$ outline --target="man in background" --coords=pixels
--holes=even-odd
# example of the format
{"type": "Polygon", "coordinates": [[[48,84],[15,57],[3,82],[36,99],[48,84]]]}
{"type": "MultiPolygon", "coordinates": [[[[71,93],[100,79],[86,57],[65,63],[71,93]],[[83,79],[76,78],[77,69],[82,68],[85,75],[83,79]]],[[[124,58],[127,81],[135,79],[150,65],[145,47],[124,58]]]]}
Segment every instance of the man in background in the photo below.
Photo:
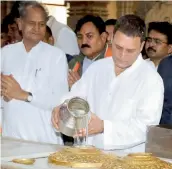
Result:
{"type": "Polygon", "coordinates": [[[157,69],[159,64],[162,59],[166,57],[172,53],[172,26],[170,23],[166,22],[152,22],[150,23],[149,24],[148,32],[148,36],[146,39],[145,50],[148,57],[146,60],[152,67],[157,69]]]}
{"type": "Polygon", "coordinates": [[[106,56],[104,57],[112,57],[112,41],[114,33],[114,26],[116,23],[116,19],[110,19],[105,22],[106,27],[106,31],[108,35],[107,40],[108,46],[107,44],[106,56]]]}
{"type": "Polygon", "coordinates": [[[3,26],[5,25],[1,24],[1,48],[10,43],[10,39],[8,35],[8,29],[3,26]]]}
{"type": "Polygon", "coordinates": [[[1,27],[2,25],[2,31],[5,30],[6,30],[9,38],[9,43],[14,43],[18,42],[22,40],[22,36],[21,32],[20,32],[17,24],[12,13],[8,14],[3,20],[2,23],[1,27]]]}
{"type": "MultiPolygon", "coordinates": [[[[81,77],[90,65],[96,61],[105,57],[105,54],[107,46],[106,44],[107,38],[107,34],[105,30],[105,26],[104,22],[102,18],[91,15],[86,15],[78,21],[76,27],[75,32],[78,40],[78,44],[80,49],[80,54],[75,56],[74,57],[69,63],[69,69],[68,79],[69,87],[71,88],[81,77]]],[[[70,142],[73,142],[73,138],[62,135],[65,144],[70,144],[70,142]]]]}
{"type": "Polygon", "coordinates": [[[107,34],[108,32],[108,37],[107,38],[108,44],[112,44],[112,42],[114,31],[114,26],[116,23],[116,19],[109,19],[105,21],[106,29],[107,34]]]}
{"type": "Polygon", "coordinates": [[[46,26],[46,31],[45,36],[43,40],[44,42],[49,44],[53,46],[54,44],[54,37],[53,39],[51,28],[50,30],[49,26],[46,26]]]}
{"type": "Polygon", "coordinates": [[[75,32],[78,40],[78,44],[80,49],[80,54],[74,57],[69,63],[69,69],[70,69],[68,78],[69,86],[72,87],[72,86],[76,81],[80,79],[80,78],[91,64],[100,59],[104,58],[107,46],[106,44],[107,40],[107,34],[105,28],[105,24],[101,17],[91,15],[87,15],[85,16],[79,20],[76,26],[75,32]]]}

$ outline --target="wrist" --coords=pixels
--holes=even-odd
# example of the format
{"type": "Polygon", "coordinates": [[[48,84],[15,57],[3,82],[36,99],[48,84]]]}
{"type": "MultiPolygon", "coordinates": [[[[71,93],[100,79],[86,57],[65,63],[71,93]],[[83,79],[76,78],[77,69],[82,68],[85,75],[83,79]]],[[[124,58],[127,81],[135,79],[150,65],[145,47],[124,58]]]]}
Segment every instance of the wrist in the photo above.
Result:
{"type": "Polygon", "coordinates": [[[105,121],[101,120],[101,133],[104,133],[104,122],[105,121]]]}
{"type": "Polygon", "coordinates": [[[27,100],[29,96],[29,92],[27,92],[23,90],[22,89],[17,99],[23,101],[27,101],[27,100]]]}

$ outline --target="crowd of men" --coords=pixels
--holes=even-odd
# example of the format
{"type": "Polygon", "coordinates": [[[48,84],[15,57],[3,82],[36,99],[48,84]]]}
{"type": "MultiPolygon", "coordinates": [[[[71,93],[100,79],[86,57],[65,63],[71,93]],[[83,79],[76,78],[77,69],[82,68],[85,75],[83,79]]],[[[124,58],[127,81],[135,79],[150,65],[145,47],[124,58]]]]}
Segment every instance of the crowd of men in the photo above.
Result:
{"type": "MultiPolygon", "coordinates": [[[[128,152],[139,152],[145,150],[146,132],[147,126],[152,125],[165,124],[172,125],[172,24],[167,22],[150,22],[147,29],[144,21],[136,15],[124,15],[117,19],[111,19],[104,22],[100,16],[87,15],[81,18],[77,23],[74,31],[69,27],[58,22],[53,16],[49,16],[45,8],[39,3],[35,1],[27,1],[25,2],[17,2],[12,9],[11,13],[5,17],[1,25],[1,58],[2,62],[1,71],[1,94],[3,106],[2,119],[2,135],[5,136],[27,140],[57,144],[73,144],[73,138],[64,135],[54,130],[59,128],[59,110],[62,103],[66,100],[77,96],[86,99],[90,106],[90,121],[88,125],[88,143],[102,149],[122,149],[128,152]]],[[[79,134],[83,136],[85,133],[82,129],[79,134]]]]}

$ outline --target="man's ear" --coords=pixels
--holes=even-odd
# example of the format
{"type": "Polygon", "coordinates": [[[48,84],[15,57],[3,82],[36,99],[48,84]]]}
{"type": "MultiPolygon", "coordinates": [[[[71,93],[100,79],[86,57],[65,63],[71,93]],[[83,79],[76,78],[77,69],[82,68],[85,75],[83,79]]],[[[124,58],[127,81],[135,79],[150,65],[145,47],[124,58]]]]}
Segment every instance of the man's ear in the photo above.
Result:
{"type": "Polygon", "coordinates": [[[101,38],[103,42],[106,42],[107,40],[108,34],[105,32],[104,31],[101,35],[101,38]]]}
{"type": "Polygon", "coordinates": [[[168,47],[168,54],[172,54],[172,44],[169,44],[168,47]]]}
{"type": "Polygon", "coordinates": [[[16,22],[17,22],[18,27],[21,32],[22,29],[22,22],[23,22],[21,18],[18,18],[16,22]]]}
{"type": "Polygon", "coordinates": [[[141,44],[140,53],[143,49],[145,44],[145,42],[144,40],[141,44]]]}

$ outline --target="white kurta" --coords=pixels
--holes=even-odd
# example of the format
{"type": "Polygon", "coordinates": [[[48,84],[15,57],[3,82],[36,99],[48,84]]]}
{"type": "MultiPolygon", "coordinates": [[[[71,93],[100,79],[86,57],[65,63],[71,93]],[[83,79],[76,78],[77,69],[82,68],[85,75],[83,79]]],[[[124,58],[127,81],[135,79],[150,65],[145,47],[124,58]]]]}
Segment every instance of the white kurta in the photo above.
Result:
{"type": "Polygon", "coordinates": [[[47,25],[51,28],[55,43],[54,45],[62,50],[67,54],[74,55],[78,55],[80,51],[79,50],[79,49],[76,36],[72,29],[66,25],[63,24],[59,22],[58,22],[52,15],[47,23],[47,25]]]}
{"type": "Polygon", "coordinates": [[[154,66],[156,65],[149,59],[151,58],[145,59],[145,61],[153,68],[157,70],[158,68],[158,66],[154,66]]]}
{"type": "Polygon", "coordinates": [[[64,53],[59,49],[55,47],[49,45],[43,42],[40,42],[27,53],[24,46],[23,41],[15,44],[9,45],[2,49],[2,71],[6,74],[12,74],[24,90],[33,93],[33,100],[29,103],[24,101],[14,100],[14,99],[9,102],[4,102],[3,127],[3,136],[6,136],[28,140],[53,143],[58,143],[59,139],[54,132],[51,122],[51,116],[52,108],[56,106],[59,102],[62,96],[68,92],[67,73],[68,68],[66,58],[64,53]]]}
{"type": "Polygon", "coordinates": [[[159,124],[160,119],[162,111],[164,89],[162,80],[158,73],[153,69],[143,60],[141,54],[133,65],[125,71],[118,76],[115,75],[114,70],[114,63],[112,58],[102,59],[92,64],[83,75],[81,79],[72,87],[71,91],[68,95],[63,98],[63,100],[76,96],[78,96],[87,99],[90,105],[91,111],[101,118],[104,122],[104,133],[88,137],[88,143],[100,148],[105,149],[125,149],[126,152],[144,151],[144,143],[146,139],[146,129],[148,125],[155,125],[159,124]]]}

